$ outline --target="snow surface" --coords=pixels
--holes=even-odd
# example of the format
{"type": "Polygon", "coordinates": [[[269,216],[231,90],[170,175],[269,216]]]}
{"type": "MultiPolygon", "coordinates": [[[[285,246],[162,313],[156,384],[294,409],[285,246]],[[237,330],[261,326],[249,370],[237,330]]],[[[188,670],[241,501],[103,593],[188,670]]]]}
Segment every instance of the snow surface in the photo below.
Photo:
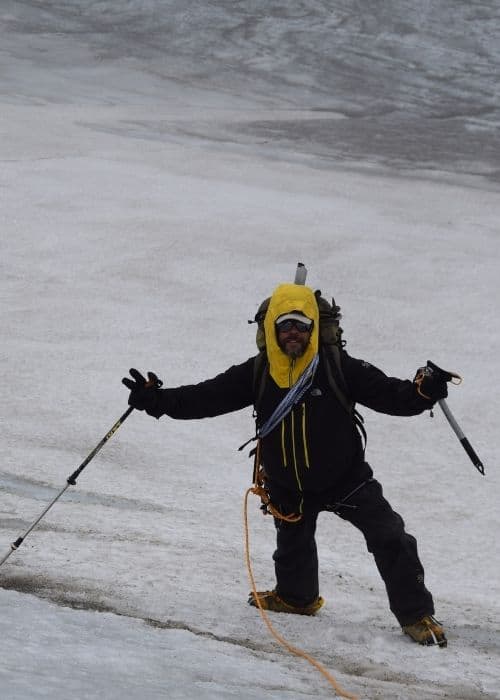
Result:
{"type": "MultiPolygon", "coordinates": [[[[500,11],[497,2],[286,2],[34,1],[3,0],[0,15],[0,132],[2,395],[0,414],[4,458],[0,467],[0,543],[3,553],[28,528],[125,409],[127,394],[120,381],[131,366],[155,370],[169,386],[204,379],[253,354],[255,327],[246,323],[277,283],[291,280],[298,260],[309,267],[308,282],[341,303],[348,350],[397,376],[410,377],[428,359],[464,375],[463,386],[450,389],[449,404],[486,466],[486,477],[478,475],[440,412],[403,420],[363,411],[369,436],[367,455],[390,500],[417,538],[428,581],[450,640],[447,650],[417,647],[403,636],[389,610],[381,580],[358,532],[332,515],[320,515],[318,538],[324,608],[316,618],[271,617],[280,634],[324,664],[346,690],[368,700],[500,698],[499,476],[497,468],[499,340],[496,300],[499,293],[499,83],[500,11]]],[[[180,423],[134,413],[0,570],[0,689],[4,700],[120,699],[331,698],[334,691],[314,668],[280,648],[246,600],[249,587],[244,561],[243,496],[251,481],[251,462],[236,448],[253,433],[251,410],[213,419],[180,423]]],[[[273,527],[252,496],[249,513],[251,558],[259,587],[272,586],[273,527]]]]}

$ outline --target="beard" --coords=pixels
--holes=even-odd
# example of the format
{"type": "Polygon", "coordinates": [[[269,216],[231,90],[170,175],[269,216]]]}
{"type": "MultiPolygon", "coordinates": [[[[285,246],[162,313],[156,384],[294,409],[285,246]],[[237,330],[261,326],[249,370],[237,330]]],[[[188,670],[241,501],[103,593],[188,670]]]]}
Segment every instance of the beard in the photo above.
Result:
{"type": "Polygon", "coordinates": [[[292,359],[297,359],[303,356],[309,343],[309,338],[303,342],[301,339],[291,339],[284,342],[280,344],[280,348],[286,355],[292,359]]]}

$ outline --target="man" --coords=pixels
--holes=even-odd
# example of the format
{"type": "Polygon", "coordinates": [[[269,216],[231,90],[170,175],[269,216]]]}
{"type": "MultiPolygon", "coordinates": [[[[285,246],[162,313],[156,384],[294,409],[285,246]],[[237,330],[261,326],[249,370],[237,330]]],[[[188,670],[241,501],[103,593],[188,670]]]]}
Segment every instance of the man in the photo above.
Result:
{"type": "MultiPolygon", "coordinates": [[[[265,474],[265,488],[275,519],[277,543],[274,555],[276,582],[274,590],[257,593],[262,607],[271,611],[313,615],[322,607],[323,601],[319,594],[318,563],[315,535],[316,522],[320,511],[330,511],[350,522],[362,532],[385,584],[391,609],[406,634],[419,643],[447,646],[443,626],[435,620],[433,600],[424,583],[424,571],[418,556],[416,539],[405,531],[404,522],[383,497],[382,490],[364,456],[364,449],[353,412],[347,410],[330,386],[326,364],[329,360],[319,341],[319,314],[317,300],[311,288],[294,284],[282,284],[273,292],[264,321],[267,358],[265,385],[257,391],[255,376],[255,357],[233,367],[212,379],[193,385],[161,389],[154,373],[148,373],[148,381],[135,369],[130,370],[133,380],[124,377],[123,382],[131,391],[128,404],[157,418],[164,415],[179,419],[192,419],[218,415],[255,405],[260,463],[265,474]]],[[[343,378],[352,400],[376,411],[393,415],[412,416],[431,408],[436,400],[447,396],[446,381],[418,370],[414,382],[390,377],[366,362],[350,357],[345,350],[340,350],[343,378]]],[[[252,593],[248,603],[258,605],[252,593]]]]}

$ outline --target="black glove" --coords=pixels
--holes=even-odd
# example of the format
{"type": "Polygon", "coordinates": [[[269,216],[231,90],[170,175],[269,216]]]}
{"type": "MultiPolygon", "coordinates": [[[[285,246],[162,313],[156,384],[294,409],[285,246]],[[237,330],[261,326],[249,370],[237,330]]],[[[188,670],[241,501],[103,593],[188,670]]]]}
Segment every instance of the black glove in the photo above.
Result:
{"type": "Polygon", "coordinates": [[[158,418],[162,414],[158,407],[159,399],[159,389],[162,385],[162,381],[152,372],[147,372],[148,380],[137,370],[133,368],[128,371],[134,380],[124,377],[121,382],[131,390],[128,401],[129,405],[140,411],[145,410],[148,414],[158,418]]]}
{"type": "Polygon", "coordinates": [[[451,380],[453,376],[457,376],[442,370],[433,363],[428,361],[427,366],[419,368],[413,380],[418,392],[422,397],[435,403],[435,402],[448,396],[447,381],[451,380]]]}

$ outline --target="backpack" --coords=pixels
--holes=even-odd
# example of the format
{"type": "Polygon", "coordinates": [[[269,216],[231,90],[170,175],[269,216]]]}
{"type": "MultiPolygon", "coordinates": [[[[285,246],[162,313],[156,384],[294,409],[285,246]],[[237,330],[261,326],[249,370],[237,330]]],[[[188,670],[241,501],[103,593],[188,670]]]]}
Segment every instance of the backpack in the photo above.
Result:
{"type": "MultiPolygon", "coordinates": [[[[341,366],[340,351],[346,344],[342,337],[343,331],[339,323],[341,318],[340,309],[333,297],[331,304],[322,296],[320,290],[315,290],[315,295],[319,312],[319,347],[325,358],[325,369],[330,387],[338,400],[351,417],[354,413],[354,403],[350,397],[348,389],[341,366]]],[[[259,403],[263,393],[268,372],[266,371],[268,366],[264,325],[264,320],[271,298],[267,297],[260,305],[252,322],[257,323],[256,342],[259,353],[255,358],[254,369],[254,386],[255,406],[259,403]]]]}

